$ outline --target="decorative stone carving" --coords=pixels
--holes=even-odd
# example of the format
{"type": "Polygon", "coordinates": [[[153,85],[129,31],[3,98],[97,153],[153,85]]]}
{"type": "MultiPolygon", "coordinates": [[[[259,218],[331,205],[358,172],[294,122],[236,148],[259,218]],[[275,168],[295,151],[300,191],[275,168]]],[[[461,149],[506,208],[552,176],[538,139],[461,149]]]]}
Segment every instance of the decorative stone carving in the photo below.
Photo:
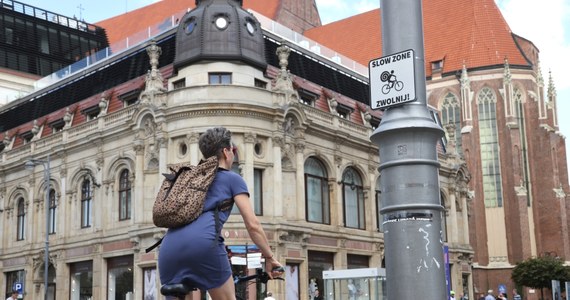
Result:
{"type": "Polygon", "coordinates": [[[512,76],[509,63],[507,58],[505,58],[504,68],[503,83],[506,85],[510,85],[512,82],[512,76]]]}
{"type": "Polygon", "coordinates": [[[154,40],[151,40],[149,45],[146,50],[150,60],[151,69],[147,73],[145,80],[145,90],[141,93],[140,98],[140,102],[144,104],[153,104],[158,107],[162,106],[166,106],[165,98],[159,97],[167,91],[164,87],[164,80],[158,68],[159,58],[162,53],[161,47],[158,46],[154,40]]]}
{"type": "Polygon", "coordinates": [[[39,128],[37,120],[34,120],[33,122],[33,126],[31,130],[31,132],[34,136],[35,139],[36,135],[40,132],[40,126],[39,128]]]}
{"type": "Polygon", "coordinates": [[[282,127],[285,134],[293,135],[294,134],[294,130],[295,122],[292,117],[287,117],[285,121],[283,123],[282,127]]]}
{"type": "Polygon", "coordinates": [[[66,112],[63,118],[64,122],[65,122],[65,126],[63,127],[67,128],[71,127],[72,119],[73,119],[73,115],[70,110],[68,106],[66,109],[66,112]]]}
{"type": "MultiPolygon", "coordinates": [[[[290,54],[291,50],[288,46],[283,43],[277,48],[276,53],[279,59],[280,70],[276,77],[273,89],[274,92],[285,94],[289,98],[294,95],[297,99],[299,98],[296,90],[294,89],[292,76],[287,68],[288,64],[288,58],[290,54]]],[[[290,99],[286,102],[289,103],[290,99]]]]}

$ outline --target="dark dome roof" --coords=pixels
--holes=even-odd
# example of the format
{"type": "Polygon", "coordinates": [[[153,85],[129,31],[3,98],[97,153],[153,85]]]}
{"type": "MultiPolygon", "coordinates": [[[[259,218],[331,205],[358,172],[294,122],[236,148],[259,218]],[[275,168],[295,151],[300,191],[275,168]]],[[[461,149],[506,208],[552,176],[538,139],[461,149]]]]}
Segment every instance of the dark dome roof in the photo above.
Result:
{"type": "Polygon", "coordinates": [[[254,16],[242,8],[242,0],[196,0],[196,8],[186,13],[179,24],[176,36],[176,52],[174,62],[175,70],[194,62],[204,60],[236,60],[244,62],[265,70],[267,64],[264,54],[264,42],[260,24],[254,16]]]}

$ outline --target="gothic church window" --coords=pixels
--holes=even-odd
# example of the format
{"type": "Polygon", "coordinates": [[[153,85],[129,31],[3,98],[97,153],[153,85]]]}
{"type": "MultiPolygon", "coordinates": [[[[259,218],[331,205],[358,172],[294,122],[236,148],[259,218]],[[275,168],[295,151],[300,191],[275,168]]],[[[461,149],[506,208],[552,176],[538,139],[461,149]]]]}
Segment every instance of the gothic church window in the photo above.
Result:
{"type": "MultiPolygon", "coordinates": [[[[442,121],[443,125],[451,124],[455,125],[455,140],[457,152],[461,154],[462,152],[462,145],[461,126],[460,113],[461,115],[460,105],[457,97],[453,93],[448,93],[443,100],[441,107],[442,121]]],[[[447,138],[449,134],[446,132],[447,138]]]]}
{"type": "Polygon", "coordinates": [[[485,207],[502,207],[502,185],[499,158],[499,149],[497,123],[496,110],[496,97],[490,88],[485,87],[479,92],[477,100],[478,105],[479,123],[480,147],[481,161],[483,180],[483,191],[485,207]]]}

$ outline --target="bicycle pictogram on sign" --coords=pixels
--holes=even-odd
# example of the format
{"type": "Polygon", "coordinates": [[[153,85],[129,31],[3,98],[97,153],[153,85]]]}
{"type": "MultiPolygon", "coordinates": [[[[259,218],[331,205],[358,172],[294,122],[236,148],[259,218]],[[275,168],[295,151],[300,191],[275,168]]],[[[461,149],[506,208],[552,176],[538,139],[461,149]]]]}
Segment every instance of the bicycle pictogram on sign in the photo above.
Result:
{"type": "Polygon", "coordinates": [[[404,85],[403,81],[398,81],[396,75],[394,75],[394,70],[389,71],[391,72],[386,71],[382,72],[380,78],[382,82],[387,82],[386,84],[382,86],[381,90],[383,94],[388,94],[391,90],[393,87],[396,91],[400,91],[403,89],[404,85]]]}

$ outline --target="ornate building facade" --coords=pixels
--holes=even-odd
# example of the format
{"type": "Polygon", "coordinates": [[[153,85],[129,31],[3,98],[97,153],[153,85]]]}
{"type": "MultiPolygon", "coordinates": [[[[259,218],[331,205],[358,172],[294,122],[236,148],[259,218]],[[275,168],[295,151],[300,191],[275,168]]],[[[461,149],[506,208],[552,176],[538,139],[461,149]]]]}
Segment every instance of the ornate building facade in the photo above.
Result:
{"type": "MultiPolygon", "coordinates": [[[[283,299],[287,289],[297,290],[297,299],[309,299],[310,278],[323,290],[322,270],[384,266],[382,221],[379,211],[382,205],[378,170],[378,148],[368,139],[383,116],[380,111],[371,111],[366,104],[367,82],[365,77],[261,27],[255,15],[243,10],[240,1],[212,1],[209,7],[200,6],[184,15],[178,25],[128,49],[1,108],[0,114],[6,130],[0,135],[3,146],[0,153],[0,228],[3,233],[0,242],[0,286],[8,293],[17,282],[23,284],[25,298],[40,299],[44,293],[44,266],[48,266],[48,293],[54,299],[142,299],[148,293],[157,297],[157,251],[144,252],[166,232],[152,224],[152,204],[168,164],[188,161],[199,162],[198,138],[201,132],[213,126],[225,126],[231,130],[239,152],[234,168],[248,183],[255,212],[262,223],[276,256],[286,265],[292,286],[271,281],[268,289],[283,299]],[[24,165],[28,159],[49,161],[49,165],[36,165],[30,172],[24,165]],[[210,18],[212,26],[199,27],[201,17],[210,18]],[[45,262],[46,232],[48,237],[49,260],[45,262]],[[208,43],[189,43],[194,37],[206,39],[208,43]],[[30,109],[35,113],[30,115],[17,112],[30,109]],[[49,166],[49,181],[44,180],[49,166]]],[[[451,287],[473,295],[472,258],[469,223],[472,212],[473,194],[469,188],[471,177],[454,138],[441,142],[439,154],[442,204],[445,208],[444,240],[449,252],[451,287]]],[[[221,234],[230,246],[251,244],[238,212],[226,224],[221,234]]],[[[433,108],[434,122],[440,122],[439,113],[433,108]]]]}

